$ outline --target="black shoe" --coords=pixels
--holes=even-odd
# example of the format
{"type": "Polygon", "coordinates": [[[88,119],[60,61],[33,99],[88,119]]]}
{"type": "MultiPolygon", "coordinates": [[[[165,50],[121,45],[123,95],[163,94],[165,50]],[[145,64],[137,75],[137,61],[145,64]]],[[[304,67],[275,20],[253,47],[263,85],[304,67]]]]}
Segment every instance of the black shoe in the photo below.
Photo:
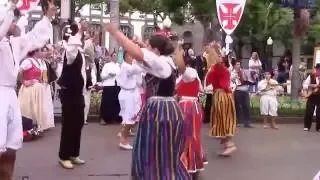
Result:
{"type": "Polygon", "coordinates": [[[250,124],[248,124],[243,126],[246,128],[253,128],[255,127],[250,124]]]}

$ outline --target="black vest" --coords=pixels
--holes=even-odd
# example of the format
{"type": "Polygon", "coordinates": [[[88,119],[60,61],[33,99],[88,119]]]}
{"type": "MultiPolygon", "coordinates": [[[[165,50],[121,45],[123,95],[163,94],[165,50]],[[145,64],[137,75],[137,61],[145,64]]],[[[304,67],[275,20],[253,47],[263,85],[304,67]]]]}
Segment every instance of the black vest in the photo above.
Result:
{"type": "Polygon", "coordinates": [[[75,95],[81,95],[83,94],[84,80],[81,72],[83,63],[84,63],[83,60],[82,56],[80,52],[79,51],[75,60],[72,64],[67,64],[67,59],[65,54],[64,59],[63,67],[62,72],[62,73],[58,81],[58,85],[66,92],[70,92],[70,94],[75,95]]]}
{"type": "Polygon", "coordinates": [[[172,70],[172,74],[167,78],[165,79],[161,79],[154,76],[150,74],[147,74],[145,78],[147,88],[146,89],[146,96],[147,100],[149,97],[155,96],[170,97],[174,96],[175,92],[176,75],[176,71],[174,70],[172,70]]]}
{"type": "Polygon", "coordinates": [[[316,76],[313,74],[311,74],[310,77],[310,84],[316,84],[317,83],[316,80],[316,76]]]}
{"type": "Polygon", "coordinates": [[[93,86],[92,79],[92,74],[91,76],[92,70],[92,68],[90,67],[87,69],[86,67],[86,88],[89,89],[89,87],[93,86]]]}

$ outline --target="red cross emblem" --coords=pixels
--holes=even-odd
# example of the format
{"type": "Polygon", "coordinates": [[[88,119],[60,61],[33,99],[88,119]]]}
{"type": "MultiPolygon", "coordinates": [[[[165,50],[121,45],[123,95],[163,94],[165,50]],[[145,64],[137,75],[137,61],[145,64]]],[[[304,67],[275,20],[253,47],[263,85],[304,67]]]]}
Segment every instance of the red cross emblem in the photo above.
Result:
{"type": "Polygon", "coordinates": [[[21,4],[18,9],[22,11],[26,11],[30,10],[31,6],[31,3],[35,3],[34,4],[33,6],[37,6],[37,5],[39,1],[40,0],[19,0],[21,1],[20,4],[21,4]]]}
{"type": "Polygon", "coordinates": [[[217,0],[217,7],[219,21],[221,26],[227,34],[230,34],[235,30],[239,23],[241,19],[245,5],[245,0],[217,0]]]}

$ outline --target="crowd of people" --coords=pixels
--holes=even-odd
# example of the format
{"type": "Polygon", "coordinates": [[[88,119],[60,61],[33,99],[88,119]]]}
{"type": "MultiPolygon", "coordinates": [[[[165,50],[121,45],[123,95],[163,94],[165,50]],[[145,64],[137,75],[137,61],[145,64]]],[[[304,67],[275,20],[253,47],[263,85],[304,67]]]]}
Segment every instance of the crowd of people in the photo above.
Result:
{"type": "MultiPolygon", "coordinates": [[[[122,48],[120,53],[115,51],[110,53],[107,60],[102,57],[107,53],[102,51],[95,38],[94,33],[88,32],[88,23],[83,19],[78,22],[70,22],[61,42],[53,46],[48,43],[52,33],[50,18],[54,15],[56,10],[52,1],[43,1],[42,6],[45,16],[35,26],[33,30],[22,36],[17,33],[15,23],[19,17],[19,12],[15,9],[17,1],[11,1],[6,15],[0,22],[0,55],[3,59],[0,74],[0,97],[3,101],[0,114],[3,119],[0,123],[0,179],[11,180],[16,157],[16,151],[22,147],[23,136],[26,140],[34,139],[54,127],[53,101],[52,101],[55,85],[59,86],[59,96],[62,106],[62,125],[59,152],[59,162],[63,168],[72,169],[86,162],[80,158],[81,134],[83,126],[87,124],[92,91],[102,91],[100,111],[100,125],[121,121],[121,127],[118,134],[120,149],[133,150],[131,176],[137,180],[156,180],[169,179],[190,180],[205,168],[208,163],[201,136],[203,122],[210,122],[210,136],[220,140],[221,150],[219,156],[229,157],[238,149],[233,139],[238,125],[242,124],[247,128],[253,128],[250,116],[250,93],[260,94],[260,112],[264,119],[264,128],[278,129],[276,122],[278,107],[277,96],[284,91],[283,85],[290,75],[289,60],[280,61],[276,80],[272,76],[276,72],[272,69],[265,69],[262,76],[262,64],[257,53],[253,53],[248,70],[242,68],[241,61],[226,53],[218,42],[212,42],[206,45],[202,56],[196,56],[189,45],[179,40],[176,47],[170,42],[174,39],[168,28],[159,29],[148,39],[143,41],[136,37],[130,39],[120,32],[114,24],[106,23],[103,29],[116,39],[122,48]],[[204,109],[199,101],[200,94],[206,94],[206,103],[204,109]],[[135,136],[135,141],[130,145],[129,136],[135,136]]],[[[317,88],[319,87],[320,65],[317,65],[314,71],[303,83],[302,89],[307,90],[307,108],[305,118],[305,130],[310,131],[314,111],[320,102],[317,88]]],[[[315,130],[320,131],[320,110],[316,109],[317,123],[315,130]]]]}

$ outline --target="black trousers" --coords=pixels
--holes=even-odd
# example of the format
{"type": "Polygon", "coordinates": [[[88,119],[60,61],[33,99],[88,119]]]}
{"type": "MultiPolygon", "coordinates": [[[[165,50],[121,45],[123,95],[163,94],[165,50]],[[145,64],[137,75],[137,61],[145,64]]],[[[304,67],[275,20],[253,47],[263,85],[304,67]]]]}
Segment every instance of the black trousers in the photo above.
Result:
{"type": "Polygon", "coordinates": [[[84,123],[84,109],[85,105],[84,100],[84,96],[81,94],[74,94],[65,90],[62,90],[60,96],[62,107],[62,125],[61,138],[60,145],[59,156],[61,160],[68,160],[72,157],[78,157],[80,153],[80,149],[81,133],[84,123]]]}
{"type": "Polygon", "coordinates": [[[250,98],[249,93],[248,91],[244,91],[236,90],[234,93],[235,104],[236,110],[237,123],[240,124],[248,125],[251,123],[250,110],[250,98]]]}
{"type": "Polygon", "coordinates": [[[206,94],[206,101],[204,110],[205,112],[205,116],[204,123],[209,123],[211,120],[211,116],[212,100],[212,96],[214,95],[210,94],[206,94]]]}
{"type": "Polygon", "coordinates": [[[319,131],[320,129],[320,95],[311,95],[308,99],[306,105],[306,109],[304,119],[304,128],[306,128],[310,129],[312,124],[313,119],[313,115],[316,107],[317,107],[316,112],[316,130],[319,131]]]}

